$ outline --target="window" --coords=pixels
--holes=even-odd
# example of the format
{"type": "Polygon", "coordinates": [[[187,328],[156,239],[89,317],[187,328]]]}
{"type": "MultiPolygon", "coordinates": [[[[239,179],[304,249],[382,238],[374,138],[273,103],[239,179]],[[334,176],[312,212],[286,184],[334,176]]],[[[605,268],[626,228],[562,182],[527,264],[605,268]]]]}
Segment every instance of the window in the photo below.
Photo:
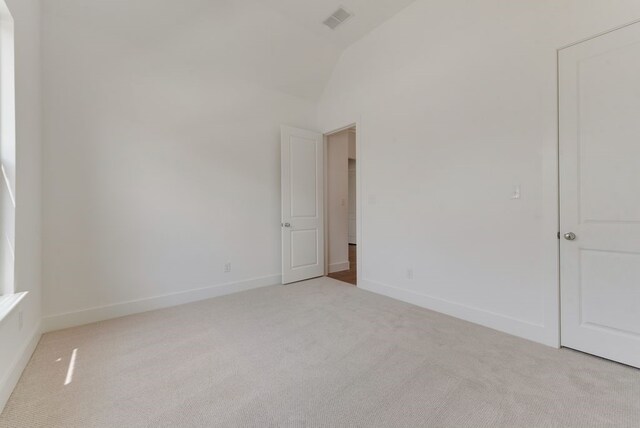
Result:
{"type": "Polygon", "coordinates": [[[16,210],[15,195],[16,169],[15,106],[14,63],[14,45],[13,20],[4,1],[0,0],[0,296],[14,294],[15,227],[15,214],[16,210]]]}

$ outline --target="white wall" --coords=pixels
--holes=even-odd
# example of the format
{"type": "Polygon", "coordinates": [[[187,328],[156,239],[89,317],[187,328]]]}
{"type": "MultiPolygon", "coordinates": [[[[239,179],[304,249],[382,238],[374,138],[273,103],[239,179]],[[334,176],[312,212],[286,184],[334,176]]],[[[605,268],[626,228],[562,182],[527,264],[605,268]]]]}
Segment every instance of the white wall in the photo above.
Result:
{"type": "Polygon", "coordinates": [[[337,272],[349,269],[348,234],[348,189],[349,131],[346,130],[329,136],[327,140],[327,188],[328,218],[327,225],[329,230],[328,237],[329,273],[337,272]]]}
{"type": "Polygon", "coordinates": [[[15,292],[30,292],[12,314],[0,322],[0,409],[2,409],[30,356],[40,335],[41,297],[41,103],[40,18],[40,2],[36,0],[5,0],[14,19],[15,33],[16,119],[16,151],[15,180],[16,212],[15,237],[15,292]]]}
{"type": "MultiPolygon", "coordinates": [[[[556,137],[556,48],[640,17],[640,4],[633,0],[529,0],[509,3],[502,0],[419,0],[347,50],[337,65],[316,114],[316,101],[340,51],[255,1],[164,0],[44,1],[44,237],[45,316],[50,329],[278,281],[279,270],[279,124],[329,131],[358,121],[362,149],[358,156],[360,171],[365,287],[548,344],[558,344],[556,137]],[[510,200],[514,185],[522,186],[522,200],[510,200]],[[223,273],[226,262],[232,262],[232,273],[223,273]]],[[[37,228],[17,251],[22,254],[38,247],[37,228]]],[[[37,279],[37,269],[17,268],[22,283],[37,279]]],[[[36,208],[17,227],[20,232],[40,215],[36,208]]],[[[37,155],[36,145],[27,147],[23,162],[37,155]]],[[[37,168],[26,179],[39,183],[37,168]]],[[[36,3],[32,0],[19,3],[25,10],[36,3]]],[[[38,85],[28,88],[29,96],[36,97],[38,85]]],[[[36,137],[38,126],[24,130],[36,137]]],[[[37,198],[23,203],[37,208],[37,198]]]]}
{"type": "Polygon", "coordinates": [[[556,48],[640,18],[640,3],[634,0],[538,0],[516,1],[490,0],[419,0],[345,51],[319,104],[321,130],[334,129],[359,120],[362,220],[363,268],[359,282],[366,288],[550,345],[558,345],[557,156],[556,48]],[[510,200],[514,185],[522,186],[522,199],[510,200]]]}
{"type": "Polygon", "coordinates": [[[280,203],[279,128],[281,124],[314,129],[316,122],[316,97],[320,92],[340,51],[255,2],[192,0],[178,2],[166,0],[108,1],[58,0],[44,3],[43,19],[45,115],[44,168],[44,238],[45,328],[53,329],[262,285],[280,283],[280,203]],[[226,262],[233,264],[230,274],[223,271],[226,262]]]}

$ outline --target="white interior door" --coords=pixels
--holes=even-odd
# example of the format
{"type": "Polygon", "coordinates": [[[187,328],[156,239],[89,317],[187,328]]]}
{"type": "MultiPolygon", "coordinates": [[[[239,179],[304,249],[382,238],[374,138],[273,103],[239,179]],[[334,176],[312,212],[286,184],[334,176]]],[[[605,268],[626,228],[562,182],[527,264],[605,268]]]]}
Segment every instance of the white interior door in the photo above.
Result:
{"type": "Polygon", "coordinates": [[[281,228],[282,242],[282,282],[285,284],[325,275],[325,267],[324,256],[324,146],[322,134],[310,131],[283,126],[281,130],[281,154],[282,218],[281,228]]]}
{"type": "Polygon", "coordinates": [[[561,272],[561,344],[565,346],[631,365],[640,367],[640,24],[635,24],[561,50],[559,58],[560,115],[561,272]]]}

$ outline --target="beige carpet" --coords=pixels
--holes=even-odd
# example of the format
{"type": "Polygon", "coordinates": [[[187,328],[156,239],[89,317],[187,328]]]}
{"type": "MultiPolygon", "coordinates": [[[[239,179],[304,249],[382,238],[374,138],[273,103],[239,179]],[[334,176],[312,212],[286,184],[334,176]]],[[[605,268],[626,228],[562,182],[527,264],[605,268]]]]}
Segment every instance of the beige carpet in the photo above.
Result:
{"type": "Polygon", "coordinates": [[[300,427],[341,426],[378,427],[535,427],[640,426],[640,371],[569,350],[555,350],[351,287],[328,278],[299,284],[270,287],[173,308],[108,321],[48,334],[44,336],[0,419],[0,427],[300,427]],[[68,365],[76,348],[75,370],[71,379],[67,379],[68,365]]]}

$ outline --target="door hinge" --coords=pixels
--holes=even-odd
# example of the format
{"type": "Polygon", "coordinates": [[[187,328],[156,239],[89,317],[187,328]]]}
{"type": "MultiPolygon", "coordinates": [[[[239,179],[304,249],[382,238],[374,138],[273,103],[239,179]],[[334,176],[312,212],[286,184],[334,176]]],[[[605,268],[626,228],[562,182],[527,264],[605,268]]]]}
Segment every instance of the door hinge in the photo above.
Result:
{"type": "Polygon", "coordinates": [[[561,234],[558,230],[557,235],[557,239],[560,240],[561,238],[561,234]]]}

